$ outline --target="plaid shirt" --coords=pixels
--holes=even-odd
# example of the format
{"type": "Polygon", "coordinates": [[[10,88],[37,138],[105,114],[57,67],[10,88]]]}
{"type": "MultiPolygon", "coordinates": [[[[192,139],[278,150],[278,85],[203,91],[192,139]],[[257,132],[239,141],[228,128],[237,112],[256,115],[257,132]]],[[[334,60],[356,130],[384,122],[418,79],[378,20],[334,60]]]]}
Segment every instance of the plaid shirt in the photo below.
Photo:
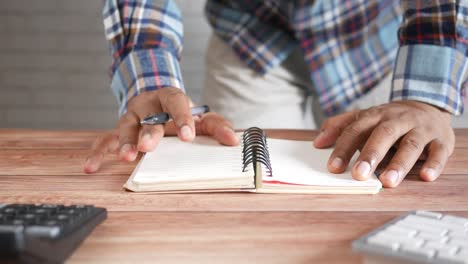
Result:
{"type": "MultiPolygon", "coordinates": [[[[280,64],[294,48],[300,46],[309,69],[311,79],[320,98],[321,106],[328,115],[337,113],[368,91],[393,70],[393,78],[391,100],[416,100],[432,104],[455,114],[463,113],[463,93],[468,84],[468,0],[443,0],[435,1],[413,0],[357,0],[351,1],[339,0],[291,1],[269,0],[207,0],[206,15],[216,34],[227,42],[247,66],[261,74],[280,64]]],[[[109,41],[114,58],[111,87],[121,103],[120,114],[124,113],[129,99],[142,92],[170,86],[184,89],[179,66],[183,32],[180,13],[173,1],[107,0],[103,11],[106,36],[109,41]]]]}

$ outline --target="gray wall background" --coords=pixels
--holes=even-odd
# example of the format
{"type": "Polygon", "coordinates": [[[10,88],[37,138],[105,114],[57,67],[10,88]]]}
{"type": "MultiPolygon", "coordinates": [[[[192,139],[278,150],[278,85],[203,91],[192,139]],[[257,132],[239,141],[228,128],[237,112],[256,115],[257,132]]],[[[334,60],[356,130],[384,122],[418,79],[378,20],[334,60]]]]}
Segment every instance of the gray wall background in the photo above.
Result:
{"type": "MultiPolygon", "coordinates": [[[[108,69],[111,62],[103,32],[101,16],[102,0],[2,0],[0,7],[0,128],[72,129],[102,129],[111,128],[117,123],[117,106],[116,101],[109,87],[108,69]]],[[[204,0],[176,0],[184,15],[185,42],[181,65],[184,79],[189,95],[197,102],[202,87],[204,67],[203,58],[210,30],[202,13],[204,0]]],[[[468,116],[454,120],[454,127],[468,127],[468,116]]]]}

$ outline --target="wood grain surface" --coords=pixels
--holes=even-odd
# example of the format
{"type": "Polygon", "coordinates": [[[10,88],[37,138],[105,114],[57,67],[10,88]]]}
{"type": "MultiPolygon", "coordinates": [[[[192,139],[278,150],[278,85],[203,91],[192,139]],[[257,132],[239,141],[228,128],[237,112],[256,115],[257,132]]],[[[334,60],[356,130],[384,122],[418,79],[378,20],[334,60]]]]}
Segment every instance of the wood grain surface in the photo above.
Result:
{"type": "MultiPolygon", "coordinates": [[[[0,202],[5,203],[39,203],[92,204],[105,207],[109,210],[109,218],[94,231],[67,262],[74,263],[244,263],[360,263],[361,257],[352,253],[350,246],[351,241],[408,210],[421,209],[448,212],[468,217],[468,130],[458,129],[456,149],[449,161],[443,175],[436,181],[430,183],[419,181],[417,174],[417,166],[401,185],[394,189],[385,189],[376,195],[294,195],[231,193],[180,194],[136,194],[121,189],[136,164],[119,162],[114,155],[109,155],[101,171],[92,175],[82,173],[82,166],[93,140],[105,132],[99,131],[56,131],[0,130],[0,202]]],[[[312,140],[318,134],[314,131],[284,130],[266,131],[269,137],[302,140],[312,140]]]]}

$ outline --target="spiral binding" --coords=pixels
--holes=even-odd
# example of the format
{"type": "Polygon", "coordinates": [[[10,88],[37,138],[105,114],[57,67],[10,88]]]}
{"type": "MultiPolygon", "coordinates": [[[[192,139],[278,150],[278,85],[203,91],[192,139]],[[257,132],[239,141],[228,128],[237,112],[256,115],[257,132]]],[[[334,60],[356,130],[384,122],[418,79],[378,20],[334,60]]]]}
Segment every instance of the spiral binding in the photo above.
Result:
{"type": "Polygon", "coordinates": [[[254,172],[257,162],[263,164],[266,169],[267,176],[272,176],[272,168],[269,154],[265,132],[261,129],[257,127],[252,127],[244,131],[243,136],[243,171],[244,173],[246,169],[251,163],[254,167],[254,172]]]}

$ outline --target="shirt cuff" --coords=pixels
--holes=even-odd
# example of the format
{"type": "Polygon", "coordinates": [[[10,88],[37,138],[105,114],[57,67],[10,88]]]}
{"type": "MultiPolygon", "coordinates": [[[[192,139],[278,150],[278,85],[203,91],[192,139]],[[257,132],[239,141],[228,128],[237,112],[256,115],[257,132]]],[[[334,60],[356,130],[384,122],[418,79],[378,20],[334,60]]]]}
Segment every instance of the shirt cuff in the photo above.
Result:
{"type": "Polygon", "coordinates": [[[428,103],[443,109],[455,115],[459,115],[463,113],[464,87],[468,86],[468,60],[462,53],[453,48],[441,46],[417,44],[419,45],[411,45],[401,46],[398,53],[394,71],[391,101],[404,100],[414,100],[428,103]]]}
{"type": "Polygon", "coordinates": [[[174,87],[184,90],[183,82],[179,64],[178,57],[172,53],[164,49],[144,49],[130,52],[120,63],[113,74],[111,83],[111,87],[120,104],[119,115],[122,116],[127,110],[127,105],[130,99],[139,94],[146,91],[151,91],[166,87],[174,87]]]}

